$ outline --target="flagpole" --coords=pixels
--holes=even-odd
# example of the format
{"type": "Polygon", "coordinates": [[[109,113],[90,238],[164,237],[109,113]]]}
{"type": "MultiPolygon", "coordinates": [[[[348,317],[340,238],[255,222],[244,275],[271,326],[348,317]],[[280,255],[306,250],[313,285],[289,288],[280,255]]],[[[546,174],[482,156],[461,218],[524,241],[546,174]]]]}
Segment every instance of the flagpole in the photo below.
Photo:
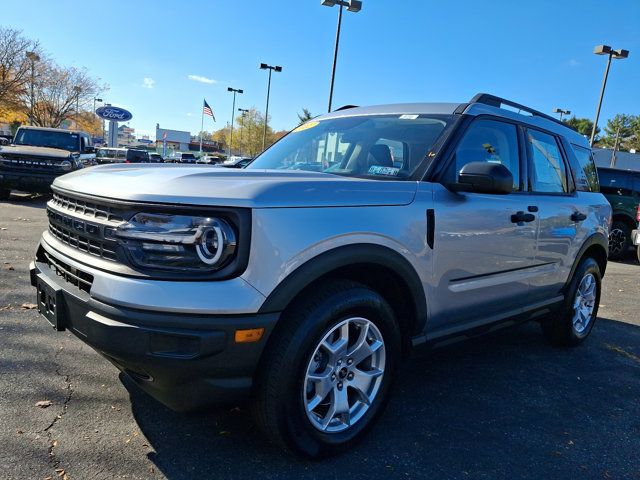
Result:
{"type": "Polygon", "coordinates": [[[204,118],[204,101],[203,104],[201,116],[201,121],[200,140],[200,154],[202,154],[202,137],[204,118]]]}

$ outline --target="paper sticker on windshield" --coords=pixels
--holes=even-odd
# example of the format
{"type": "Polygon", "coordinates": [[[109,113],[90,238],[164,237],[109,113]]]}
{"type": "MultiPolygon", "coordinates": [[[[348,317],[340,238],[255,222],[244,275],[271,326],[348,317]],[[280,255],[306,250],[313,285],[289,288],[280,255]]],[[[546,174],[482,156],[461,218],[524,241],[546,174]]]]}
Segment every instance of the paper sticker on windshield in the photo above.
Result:
{"type": "Polygon", "coordinates": [[[399,172],[399,168],[392,167],[388,167],[372,165],[369,169],[368,172],[369,175],[378,175],[393,176],[397,176],[399,172]]]}
{"type": "Polygon", "coordinates": [[[316,127],[321,122],[315,121],[311,121],[303,124],[294,129],[293,132],[298,132],[310,129],[316,127]]]}
{"type": "Polygon", "coordinates": [[[413,120],[418,118],[420,116],[417,114],[404,114],[399,117],[400,119],[404,119],[413,120]]]}

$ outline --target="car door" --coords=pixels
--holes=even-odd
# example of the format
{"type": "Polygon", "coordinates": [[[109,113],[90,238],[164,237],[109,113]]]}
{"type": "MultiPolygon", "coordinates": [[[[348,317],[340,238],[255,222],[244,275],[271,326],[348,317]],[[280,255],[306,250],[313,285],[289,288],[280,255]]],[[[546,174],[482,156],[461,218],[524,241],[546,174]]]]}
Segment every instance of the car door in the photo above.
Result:
{"type": "Polygon", "coordinates": [[[470,124],[450,154],[448,162],[433,189],[435,217],[433,273],[433,291],[430,297],[430,310],[429,327],[434,337],[489,322],[523,306],[527,299],[530,277],[535,264],[536,221],[534,213],[530,213],[528,196],[523,192],[522,172],[522,139],[517,124],[492,118],[479,117],[470,124]],[[444,185],[456,183],[461,168],[467,163],[479,161],[500,163],[509,169],[514,178],[513,191],[509,194],[489,194],[457,191],[444,185]],[[526,221],[517,221],[526,212],[526,221]]]}
{"type": "Polygon", "coordinates": [[[586,220],[589,206],[584,203],[577,194],[565,152],[561,146],[560,138],[551,133],[533,128],[527,126],[525,133],[528,164],[528,181],[527,189],[531,204],[538,209],[538,232],[536,262],[540,267],[537,275],[531,279],[531,289],[530,298],[538,300],[549,299],[559,295],[572,267],[579,246],[586,240],[587,233],[581,223],[586,220]]]}

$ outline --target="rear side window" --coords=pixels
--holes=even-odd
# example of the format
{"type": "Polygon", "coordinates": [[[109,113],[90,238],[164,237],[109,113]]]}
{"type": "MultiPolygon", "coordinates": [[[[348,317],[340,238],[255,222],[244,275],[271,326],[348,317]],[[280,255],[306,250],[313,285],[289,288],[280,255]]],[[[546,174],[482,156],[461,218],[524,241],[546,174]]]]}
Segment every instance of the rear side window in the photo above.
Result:
{"type": "Polygon", "coordinates": [[[571,144],[572,148],[579,165],[580,169],[575,172],[576,182],[578,190],[584,191],[599,192],[599,184],[597,171],[591,151],[589,149],[571,144]]]}
{"type": "Polygon", "coordinates": [[[549,193],[568,193],[568,188],[566,167],[563,160],[557,140],[554,136],[535,130],[527,129],[527,139],[530,161],[529,189],[534,192],[549,193]]]}
{"type": "Polygon", "coordinates": [[[632,188],[631,175],[624,172],[604,169],[599,171],[600,185],[600,189],[603,194],[617,195],[622,196],[632,196],[632,188]]]}

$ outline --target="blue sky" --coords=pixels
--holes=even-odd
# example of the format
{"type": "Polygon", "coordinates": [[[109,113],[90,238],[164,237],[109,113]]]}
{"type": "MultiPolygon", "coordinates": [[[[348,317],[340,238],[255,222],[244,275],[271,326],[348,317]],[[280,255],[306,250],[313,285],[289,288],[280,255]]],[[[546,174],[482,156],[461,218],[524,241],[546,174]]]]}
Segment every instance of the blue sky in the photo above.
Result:
{"type": "MultiPolygon", "coordinates": [[[[111,0],[107,2],[22,0],[2,9],[1,25],[22,29],[27,36],[39,39],[46,50],[61,64],[85,67],[111,86],[104,99],[130,109],[134,116],[130,124],[140,133],[155,133],[155,125],[198,132],[203,96],[216,112],[217,124],[205,118],[205,130],[221,129],[231,117],[231,99],[227,86],[245,89],[235,107],[264,109],[267,73],[258,69],[259,62],[282,65],[284,71],[273,76],[270,112],[274,129],[289,129],[297,124],[296,113],[306,106],[314,114],[326,112],[338,7],[322,7],[319,0],[235,0],[131,1],[111,0]]],[[[481,91],[503,96],[547,112],[558,106],[581,116],[593,118],[606,59],[592,54],[593,46],[603,43],[630,50],[630,58],[613,62],[601,117],[606,119],[617,113],[640,114],[640,1],[565,0],[507,1],[364,0],[361,13],[345,12],[333,105],[359,105],[413,101],[464,101],[481,91]]]]}

